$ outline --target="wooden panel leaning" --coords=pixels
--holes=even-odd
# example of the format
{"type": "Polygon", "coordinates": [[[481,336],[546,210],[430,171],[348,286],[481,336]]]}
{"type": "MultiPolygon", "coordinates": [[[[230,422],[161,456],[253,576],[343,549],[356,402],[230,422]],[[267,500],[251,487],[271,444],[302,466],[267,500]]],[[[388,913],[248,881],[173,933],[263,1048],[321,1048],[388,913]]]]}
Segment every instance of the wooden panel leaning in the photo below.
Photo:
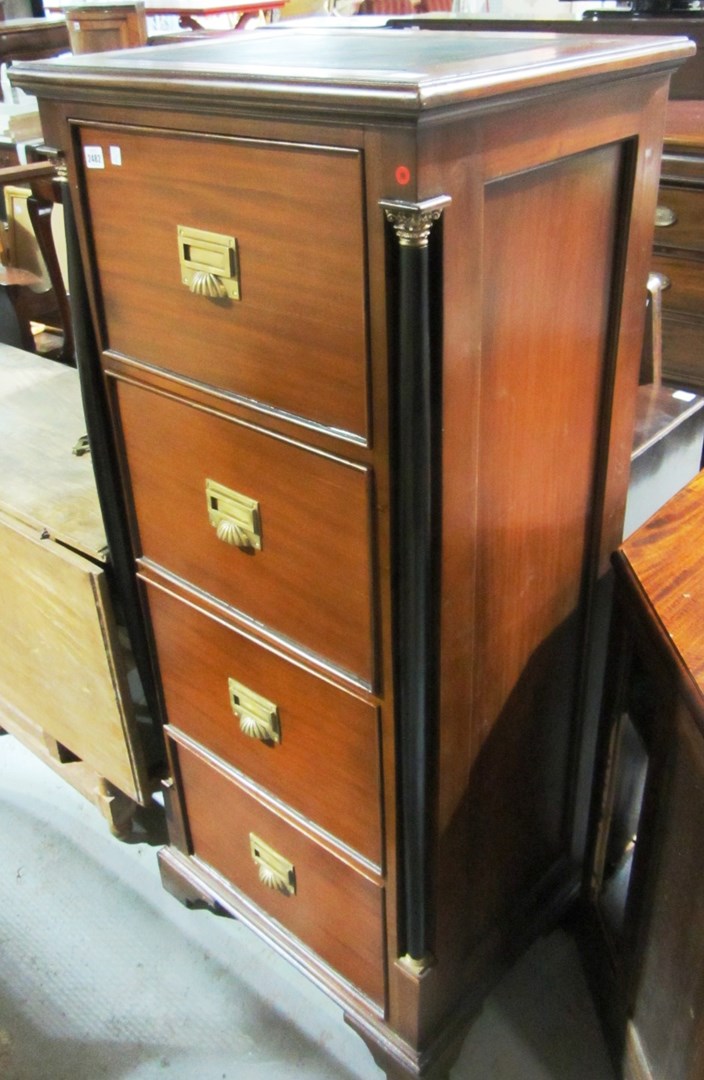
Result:
{"type": "Polygon", "coordinates": [[[139,729],[139,695],[127,642],[116,621],[105,565],[105,539],[90,458],[80,442],[86,430],[76,370],[5,345],[0,348],[0,575],[0,723],[100,807],[116,834],[129,830],[136,804],[144,804],[152,797],[148,758],[139,729]]]}
{"type": "Polygon", "coordinates": [[[617,1067],[630,1080],[698,1080],[704,1068],[704,893],[701,870],[701,838],[704,827],[704,524],[704,472],[700,474],[626,541],[615,557],[617,589],[608,684],[603,713],[582,935],[588,966],[606,1022],[617,1067]]]}
{"type": "Polygon", "coordinates": [[[389,1077],[439,1076],[447,1071],[466,1024],[508,957],[560,914],[579,886],[585,812],[579,758],[597,720],[587,691],[598,678],[597,613],[611,554],[621,540],[644,323],[643,314],[669,76],[693,47],[683,40],[346,30],[327,32],[302,26],[179,46],[20,65],[12,77],[39,97],[46,138],[66,156],[96,343],[84,361],[108,387],[109,420],[128,509],[137,576],[150,606],[167,719],[170,843],[159,855],[165,884],[176,896],[235,914],[302,968],[337,1001],[389,1077]],[[124,230],[120,213],[126,203],[144,207],[144,224],[124,230]],[[314,770],[325,771],[314,795],[304,791],[314,770]]]}

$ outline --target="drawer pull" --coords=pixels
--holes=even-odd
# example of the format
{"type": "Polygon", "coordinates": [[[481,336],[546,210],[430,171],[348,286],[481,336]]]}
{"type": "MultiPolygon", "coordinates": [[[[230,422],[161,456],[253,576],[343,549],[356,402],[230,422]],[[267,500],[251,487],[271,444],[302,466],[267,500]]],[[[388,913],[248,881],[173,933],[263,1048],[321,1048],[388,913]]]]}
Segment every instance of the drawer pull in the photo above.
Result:
{"type": "Polygon", "coordinates": [[[677,223],[678,218],[676,212],[670,208],[663,205],[658,205],[655,214],[655,226],[660,228],[669,227],[677,223]]]}
{"type": "Polygon", "coordinates": [[[215,529],[218,539],[234,547],[261,550],[262,544],[260,515],[258,502],[226,487],[208,478],[205,485],[209,520],[215,529]]]}
{"type": "Polygon", "coordinates": [[[237,718],[241,732],[248,737],[267,743],[279,744],[281,737],[280,719],[277,705],[252,691],[234,679],[228,678],[228,685],[230,701],[233,714],[237,718]]]}
{"type": "Polygon", "coordinates": [[[264,886],[290,897],[295,894],[296,890],[295,870],[292,864],[254,834],[250,832],[250,851],[258,871],[259,879],[264,886]]]}
{"type": "Polygon", "coordinates": [[[178,225],[179,261],[182,281],[193,294],[216,299],[221,298],[240,299],[239,269],[236,238],[225,235],[178,225]]]}

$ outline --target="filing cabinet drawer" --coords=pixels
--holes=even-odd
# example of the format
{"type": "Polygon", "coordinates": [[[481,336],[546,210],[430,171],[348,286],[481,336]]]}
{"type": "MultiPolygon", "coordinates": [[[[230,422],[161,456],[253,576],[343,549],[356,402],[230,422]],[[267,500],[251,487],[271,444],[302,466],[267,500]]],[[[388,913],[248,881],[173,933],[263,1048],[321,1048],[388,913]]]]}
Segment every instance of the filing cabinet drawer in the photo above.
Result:
{"type": "Polygon", "coordinates": [[[361,157],[357,151],[226,138],[212,139],[118,128],[107,131],[88,127],[81,131],[88,201],[109,349],[288,413],[363,436],[366,432],[366,320],[361,157]],[[240,299],[209,294],[223,283],[234,284],[240,299]]]}
{"type": "Polygon", "coordinates": [[[207,761],[191,746],[178,742],[176,751],[194,855],[222,875],[374,1001],[382,1001],[384,991],[382,887],[251,796],[226,771],[207,761]],[[256,844],[261,841],[261,862],[255,861],[256,844]]]}
{"type": "Polygon", "coordinates": [[[287,639],[370,683],[372,678],[370,488],[369,471],[252,427],[127,382],[115,382],[143,556],[287,639]],[[212,525],[210,516],[217,497],[205,491],[209,480],[235,493],[257,503],[256,517],[261,538],[243,548],[218,537],[222,525],[238,530],[225,497],[223,519],[212,525]]]}
{"type": "Polygon", "coordinates": [[[653,269],[669,278],[669,286],[662,291],[663,311],[674,311],[686,313],[700,317],[704,311],[704,260],[672,258],[656,253],[653,258],[653,269]]]}
{"type": "Polygon", "coordinates": [[[378,866],[381,862],[381,806],[378,720],[376,708],[285,660],[220,621],[151,583],[148,588],[150,613],[158,651],[168,722],[230,763],[305,816],[378,866]]]}
{"type": "Polygon", "coordinates": [[[698,189],[668,188],[662,184],[659,191],[654,240],[656,247],[665,247],[687,251],[704,252],[704,190],[698,189]]]}

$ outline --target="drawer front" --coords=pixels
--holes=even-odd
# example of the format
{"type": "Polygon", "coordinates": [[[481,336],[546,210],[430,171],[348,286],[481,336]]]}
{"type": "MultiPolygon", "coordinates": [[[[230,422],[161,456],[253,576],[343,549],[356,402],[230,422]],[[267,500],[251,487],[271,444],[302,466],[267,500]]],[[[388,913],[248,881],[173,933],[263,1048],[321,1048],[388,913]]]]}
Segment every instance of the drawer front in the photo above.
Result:
{"type": "Polygon", "coordinates": [[[265,627],[368,682],[372,682],[370,480],[368,469],[348,464],[251,427],[129,383],[115,383],[143,556],[238,610],[265,627]],[[226,528],[233,521],[228,502],[207,494],[207,480],[258,504],[259,547],[237,547],[226,528]],[[227,511],[217,524],[210,523],[213,499],[227,511]]]}
{"type": "Polygon", "coordinates": [[[381,862],[381,807],[378,717],[376,708],[287,661],[195,607],[151,584],[148,589],[151,620],[155,635],[169,723],[203,745],[379,867],[381,862]]]}
{"type": "Polygon", "coordinates": [[[191,749],[178,744],[177,757],[194,855],[217,871],[370,998],[380,1003],[384,996],[383,889],[258,802],[229,776],[207,762],[191,749]],[[252,853],[253,836],[292,867],[291,873],[277,865],[271,874],[272,860],[268,851],[261,870],[252,853]],[[284,894],[279,887],[290,889],[293,882],[295,891],[284,894]]]}
{"type": "Polygon", "coordinates": [[[701,316],[704,312],[704,261],[672,258],[657,253],[653,258],[653,269],[667,277],[670,284],[662,293],[663,311],[675,311],[701,316]]]}
{"type": "Polygon", "coordinates": [[[90,128],[82,130],[87,197],[109,349],[290,413],[362,436],[366,433],[366,317],[361,158],[355,151],[230,139],[90,128]],[[214,278],[228,289],[236,281],[240,298],[211,296],[214,278]]]}
{"type": "Polygon", "coordinates": [[[661,186],[659,191],[654,240],[656,247],[666,247],[695,252],[704,252],[704,189],[686,189],[661,186]]]}
{"type": "Polygon", "coordinates": [[[691,388],[704,395],[704,320],[697,320],[685,317],[670,317],[666,314],[663,319],[663,373],[666,378],[691,388]]]}

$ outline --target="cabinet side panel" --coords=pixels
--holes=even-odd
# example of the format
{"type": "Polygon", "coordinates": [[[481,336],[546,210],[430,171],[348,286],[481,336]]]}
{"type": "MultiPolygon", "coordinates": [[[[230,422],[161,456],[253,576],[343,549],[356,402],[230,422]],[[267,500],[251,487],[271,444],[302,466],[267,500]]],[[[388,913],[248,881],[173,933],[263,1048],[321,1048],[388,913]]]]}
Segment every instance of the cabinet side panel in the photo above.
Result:
{"type": "Polygon", "coordinates": [[[462,862],[474,898],[467,933],[475,940],[506,918],[567,852],[564,820],[568,798],[571,732],[575,709],[583,628],[582,597],[587,574],[602,399],[609,346],[611,284],[621,177],[621,149],[615,145],[572,156],[486,185],[484,206],[482,331],[476,489],[476,577],[470,757],[466,797],[443,841],[451,846],[455,825],[464,836],[462,862]]]}

